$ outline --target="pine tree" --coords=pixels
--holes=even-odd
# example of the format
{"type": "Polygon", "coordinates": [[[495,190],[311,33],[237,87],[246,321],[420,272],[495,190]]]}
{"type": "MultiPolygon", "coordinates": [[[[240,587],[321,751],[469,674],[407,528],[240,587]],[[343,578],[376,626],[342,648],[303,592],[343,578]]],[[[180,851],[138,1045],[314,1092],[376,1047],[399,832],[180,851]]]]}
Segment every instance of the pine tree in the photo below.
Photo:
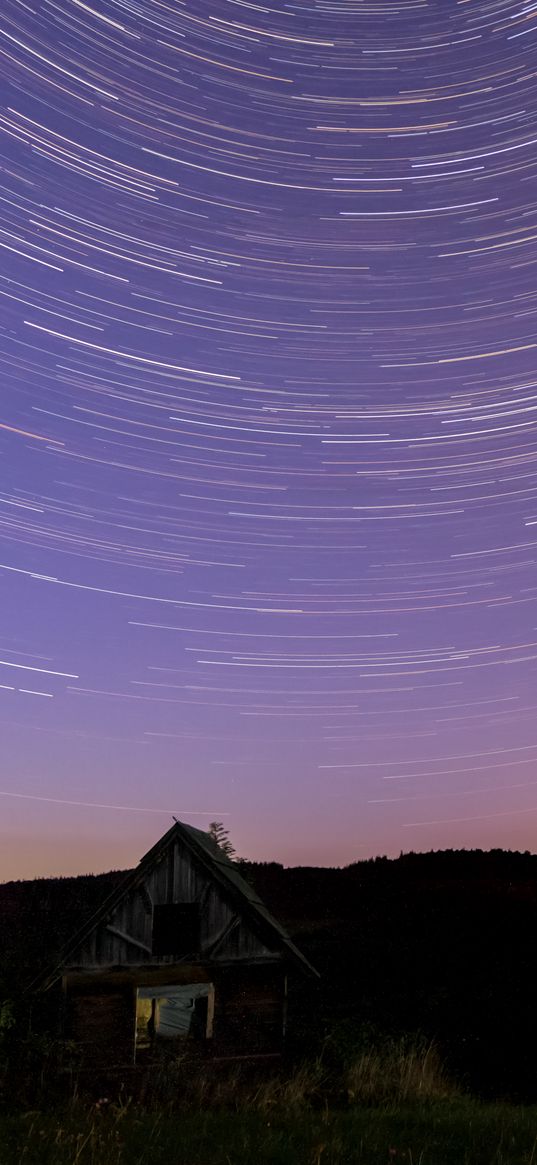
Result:
{"type": "Polygon", "coordinates": [[[213,821],[209,825],[208,834],[230,860],[237,860],[236,852],[229,836],[229,832],[222,822],[213,821]]]}

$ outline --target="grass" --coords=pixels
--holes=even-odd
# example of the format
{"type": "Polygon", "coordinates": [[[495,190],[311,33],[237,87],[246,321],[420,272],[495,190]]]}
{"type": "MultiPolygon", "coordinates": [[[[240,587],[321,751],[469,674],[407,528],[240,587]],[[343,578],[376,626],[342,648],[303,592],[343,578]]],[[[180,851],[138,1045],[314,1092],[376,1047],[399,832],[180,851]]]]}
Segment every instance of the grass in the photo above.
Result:
{"type": "Polygon", "coordinates": [[[162,1066],[159,1076],[152,1072],[147,1086],[138,1099],[80,1096],[52,1104],[43,1092],[38,1105],[30,1111],[0,1111],[0,1165],[537,1165],[537,1107],[481,1103],[465,1096],[446,1077],[433,1046],[409,1041],[391,1042],[336,1064],[329,1055],[284,1073],[256,1078],[249,1072],[187,1069],[181,1059],[162,1066]]]}
{"type": "Polygon", "coordinates": [[[519,1109],[512,1107],[448,1101],[425,1106],[407,1106],[286,1113],[280,1109],[270,1114],[256,1110],[233,1112],[224,1110],[177,1113],[142,1112],[135,1109],[102,1112],[74,1107],[63,1113],[32,1113],[0,1119],[0,1160],[3,1165],[352,1165],[534,1165],[536,1159],[537,1108],[519,1109]]]}
{"type": "Polygon", "coordinates": [[[374,1104],[420,1102],[453,1098],[460,1095],[460,1090],[447,1076],[433,1043],[403,1040],[396,1042],[390,1041],[377,1048],[366,1050],[352,1059],[344,1069],[343,1077],[349,1103],[374,1104]]]}

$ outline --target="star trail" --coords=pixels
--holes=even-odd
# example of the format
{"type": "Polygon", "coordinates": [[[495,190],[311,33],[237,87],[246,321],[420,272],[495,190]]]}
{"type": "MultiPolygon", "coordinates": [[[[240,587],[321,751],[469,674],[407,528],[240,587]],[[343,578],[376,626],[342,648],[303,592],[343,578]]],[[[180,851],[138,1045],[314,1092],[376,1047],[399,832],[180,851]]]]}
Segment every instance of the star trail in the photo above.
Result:
{"type": "Polygon", "coordinates": [[[450,847],[535,849],[537,818],[537,440],[537,4],[494,0],[311,0],[273,5],[239,0],[4,0],[0,17],[0,598],[2,878],[132,865],[174,814],[198,824],[224,818],[239,853],[294,864],[342,864],[373,854],[450,847]]]}

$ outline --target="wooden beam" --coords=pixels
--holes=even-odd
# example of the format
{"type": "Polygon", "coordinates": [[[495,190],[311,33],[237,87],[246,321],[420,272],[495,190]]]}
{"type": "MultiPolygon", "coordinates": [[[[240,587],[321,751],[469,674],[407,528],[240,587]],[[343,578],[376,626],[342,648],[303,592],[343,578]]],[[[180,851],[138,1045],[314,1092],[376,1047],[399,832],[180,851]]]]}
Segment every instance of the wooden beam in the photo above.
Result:
{"type": "Polygon", "coordinates": [[[214,890],[214,886],[208,881],[203,888],[199,897],[197,900],[199,907],[200,915],[202,915],[208,900],[211,890],[214,890]]]}
{"type": "Polygon", "coordinates": [[[166,901],[169,905],[174,903],[175,875],[175,842],[168,848],[168,856],[166,872],[166,901]]]}
{"type": "Polygon", "coordinates": [[[213,958],[217,950],[231,934],[240,924],[240,917],[235,914],[232,918],[224,927],[214,940],[205,947],[202,953],[207,958],[213,958]]]}
{"type": "Polygon", "coordinates": [[[211,1063],[219,1063],[235,1061],[248,1061],[253,1062],[282,1059],[282,1054],[279,1050],[275,1052],[261,1053],[253,1052],[249,1054],[241,1054],[215,1055],[211,1057],[211,1063]]]}
{"type": "Polygon", "coordinates": [[[144,943],[125,932],[109,924],[105,927],[107,931],[117,937],[126,942],[130,945],[142,950],[152,956],[152,949],[144,943]]]}
{"type": "Polygon", "coordinates": [[[214,989],[208,992],[207,1001],[207,1023],[205,1036],[209,1039],[213,1037],[215,1004],[215,994],[214,989]]]}
{"type": "Polygon", "coordinates": [[[154,966],[144,964],[139,966],[106,967],[71,969],[66,971],[63,976],[65,991],[98,991],[129,986],[138,987],[160,985],[181,985],[193,983],[208,983],[212,981],[210,971],[206,968],[194,965],[184,965],[174,964],[154,966]]]}
{"type": "Polygon", "coordinates": [[[137,892],[142,901],[143,907],[145,912],[148,916],[152,915],[153,907],[153,902],[146,884],[142,882],[137,888],[137,892]]]}

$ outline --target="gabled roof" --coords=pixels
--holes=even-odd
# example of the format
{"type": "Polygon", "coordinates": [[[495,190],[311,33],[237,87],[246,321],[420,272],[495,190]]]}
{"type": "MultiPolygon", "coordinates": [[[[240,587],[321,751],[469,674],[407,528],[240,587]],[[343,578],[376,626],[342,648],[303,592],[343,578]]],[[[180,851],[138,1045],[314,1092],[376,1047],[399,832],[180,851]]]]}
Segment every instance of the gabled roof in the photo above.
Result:
{"type": "Polygon", "coordinates": [[[241,875],[237,864],[231,861],[217,843],[207,834],[189,825],[176,821],[163,837],[143,856],[136,868],[128,872],[122,882],[104,901],[99,908],[72,937],[62,950],[57,962],[31,984],[29,990],[48,990],[60,977],[65,965],[77,949],[137,885],[143,881],[147,873],[171,844],[178,840],[198,863],[202,865],[214,882],[216,882],[244,919],[268,946],[281,950],[294,965],[304,973],[318,977],[318,973],[293,943],[284,929],[269,912],[255,891],[241,875]]]}

